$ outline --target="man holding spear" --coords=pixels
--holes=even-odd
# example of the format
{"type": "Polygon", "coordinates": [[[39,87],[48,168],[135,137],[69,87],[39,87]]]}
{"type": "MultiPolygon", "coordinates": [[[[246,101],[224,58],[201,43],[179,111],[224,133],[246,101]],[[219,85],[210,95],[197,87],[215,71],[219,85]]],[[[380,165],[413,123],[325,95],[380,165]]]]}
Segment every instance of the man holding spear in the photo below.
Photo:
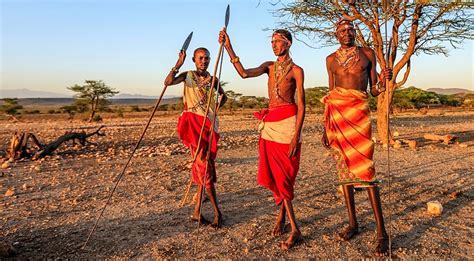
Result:
{"type": "Polygon", "coordinates": [[[243,78],[257,77],[264,74],[268,75],[269,108],[255,115],[261,122],[259,128],[261,132],[259,143],[259,167],[257,182],[272,191],[277,205],[281,205],[272,234],[274,236],[279,236],[284,233],[285,219],[287,214],[291,225],[291,233],[287,240],[281,243],[281,248],[286,250],[290,248],[301,239],[301,233],[296,222],[292,202],[294,195],[294,185],[299,166],[301,150],[301,133],[305,113],[304,82],[304,70],[293,62],[289,53],[289,49],[292,43],[292,36],[287,30],[277,30],[273,33],[271,42],[274,53],[277,57],[277,61],[266,61],[257,68],[245,69],[233,49],[228,35],[224,29],[219,34],[219,42],[224,45],[238,74],[243,78]],[[298,96],[295,102],[295,92],[298,96]]]}
{"type": "Polygon", "coordinates": [[[181,49],[178,60],[176,64],[171,70],[165,80],[165,85],[174,85],[184,82],[184,90],[183,97],[184,109],[178,120],[178,135],[182,141],[190,150],[192,156],[195,160],[192,167],[192,179],[198,186],[197,197],[193,214],[191,219],[204,225],[210,223],[200,214],[202,191],[205,187],[214,211],[214,219],[211,225],[216,228],[220,228],[222,221],[222,216],[217,203],[216,191],[214,185],[216,178],[215,160],[217,153],[217,142],[219,138],[218,129],[218,123],[217,119],[212,127],[212,120],[216,112],[211,108],[216,108],[215,103],[218,102],[218,108],[224,105],[227,99],[226,95],[221,87],[217,78],[213,80],[213,78],[207,70],[210,62],[210,53],[206,48],[200,47],[195,50],[192,59],[196,66],[196,70],[184,72],[176,76],[186,57],[186,53],[181,49]],[[209,98],[214,98],[213,93],[218,90],[219,96],[219,100],[211,100],[211,105],[206,111],[206,107],[209,98]],[[211,139],[210,131],[214,131],[211,139]],[[211,82],[215,84],[211,88],[211,82]],[[210,155],[209,159],[206,155],[210,155]]]}
{"type": "Polygon", "coordinates": [[[367,187],[368,195],[374,213],[377,227],[377,243],[374,255],[380,256],[387,253],[389,240],[384,224],[379,191],[375,177],[375,170],[373,161],[374,143],[371,138],[371,132],[370,113],[368,103],[367,85],[370,84],[370,94],[375,97],[385,91],[385,79],[391,80],[392,72],[388,67],[383,69],[379,79],[376,70],[376,60],[374,51],[369,48],[355,46],[355,30],[351,21],[343,19],[336,24],[336,36],[340,44],[340,48],[325,59],[329,78],[329,94],[321,99],[325,106],[325,132],[323,136],[323,144],[333,151],[340,185],[342,186],[349,217],[349,226],[337,235],[342,240],[349,240],[358,233],[358,225],[355,212],[354,193],[354,187],[367,187]]]}

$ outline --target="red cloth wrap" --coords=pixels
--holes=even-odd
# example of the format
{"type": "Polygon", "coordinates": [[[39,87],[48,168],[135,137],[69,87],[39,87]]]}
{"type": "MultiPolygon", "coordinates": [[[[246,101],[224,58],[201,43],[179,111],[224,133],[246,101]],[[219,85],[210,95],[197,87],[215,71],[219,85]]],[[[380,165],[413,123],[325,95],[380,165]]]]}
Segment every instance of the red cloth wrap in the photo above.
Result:
{"type": "MultiPolygon", "coordinates": [[[[264,139],[260,137],[259,142],[259,152],[260,156],[259,161],[259,166],[257,178],[257,183],[262,186],[271,190],[277,205],[281,204],[283,200],[292,200],[294,197],[294,184],[299,168],[301,149],[301,143],[298,144],[297,154],[293,157],[288,157],[289,148],[289,144],[284,144],[264,139]]],[[[274,108],[266,109],[260,112],[254,113],[255,117],[266,122],[274,122],[282,120],[297,114],[297,105],[287,105],[274,108]]]]}
{"type": "MultiPolygon", "coordinates": [[[[178,120],[177,130],[179,138],[182,140],[183,144],[189,148],[193,157],[197,148],[202,125],[204,117],[191,112],[183,112],[180,116],[178,120]]],[[[193,182],[200,185],[204,185],[204,174],[206,171],[206,159],[209,142],[209,133],[211,126],[210,119],[206,118],[203,134],[201,139],[201,143],[196,160],[192,167],[192,176],[193,182]]],[[[206,188],[210,188],[216,181],[215,160],[217,153],[217,143],[219,139],[219,134],[214,131],[212,139],[211,150],[205,185],[206,188]]]]}

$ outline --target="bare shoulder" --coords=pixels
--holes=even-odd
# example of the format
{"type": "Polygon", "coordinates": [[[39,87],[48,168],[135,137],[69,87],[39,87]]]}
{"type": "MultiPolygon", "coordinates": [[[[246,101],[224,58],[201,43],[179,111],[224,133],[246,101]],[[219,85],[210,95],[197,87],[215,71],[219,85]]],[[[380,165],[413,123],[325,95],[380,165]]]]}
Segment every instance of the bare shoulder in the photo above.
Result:
{"type": "Polygon", "coordinates": [[[326,62],[329,63],[333,61],[334,61],[336,53],[337,52],[334,52],[332,53],[326,57],[326,62]]]}
{"type": "Polygon", "coordinates": [[[295,73],[304,73],[304,72],[303,68],[296,64],[293,64],[292,71],[295,73]]]}
{"type": "Polygon", "coordinates": [[[375,52],[373,51],[374,50],[368,47],[360,47],[360,51],[366,55],[366,56],[370,58],[371,57],[375,55],[375,52]]]}

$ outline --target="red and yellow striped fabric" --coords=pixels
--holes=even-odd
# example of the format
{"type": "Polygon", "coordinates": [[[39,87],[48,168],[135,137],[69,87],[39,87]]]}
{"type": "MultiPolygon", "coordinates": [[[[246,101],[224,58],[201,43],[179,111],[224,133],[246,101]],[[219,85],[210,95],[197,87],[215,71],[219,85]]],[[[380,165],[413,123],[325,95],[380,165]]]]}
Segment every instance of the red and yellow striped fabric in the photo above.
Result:
{"type": "Polygon", "coordinates": [[[322,101],[325,105],[325,111],[324,115],[326,132],[330,146],[334,151],[334,156],[336,160],[340,184],[370,185],[376,182],[374,165],[373,161],[374,143],[371,138],[371,133],[370,114],[368,104],[368,97],[366,93],[357,90],[335,87],[328,95],[322,98],[322,101]]]}

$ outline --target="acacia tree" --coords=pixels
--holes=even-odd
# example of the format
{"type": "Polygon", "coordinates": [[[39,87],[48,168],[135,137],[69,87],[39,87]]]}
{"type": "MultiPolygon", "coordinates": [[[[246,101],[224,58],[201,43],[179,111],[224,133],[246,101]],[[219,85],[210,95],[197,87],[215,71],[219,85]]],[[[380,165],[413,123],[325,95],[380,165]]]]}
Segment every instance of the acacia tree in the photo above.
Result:
{"type": "Polygon", "coordinates": [[[417,1],[400,0],[388,1],[367,1],[343,0],[324,1],[312,0],[303,0],[283,5],[275,11],[275,15],[281,18],[280,26],[287,28],[295,34],[295,38],[311,46],[315,43],[319,46],[333,46],[338,44],[335,34],[335,25],[342,17],[354,22],[356,33],[356,40],[358,45],[372,48],[375,52],[378,63],[382,67],[389,67],[393,69],[393,78],[388,84],[386,92],[377,98],[377,130],[379,138],[386,143],[390,134],[388,126],[388,106],[392,101],[394,90],[406,83],[410,73],[410,60],[413,55],[427,54],[432,55],[442,54],[446,56],[449,52],[448,46],[458,49],[466,39],[470,40],[474,39],[473,4],[466,2],[417,0],[417,1]],[[385,41],[385,27],[389,28],[389,41],[385,41]],[[390,42],[391,50],[388,56],[384,55],[389,44],[390,42]],[[307,43],[307,40],[301,40],[300,36],[306,36],[313,44],[307,43]]]}
{"type": "Polygon", "coordinates": [[[87,104],[90,110],[89,121],[90,123],[94,118],[95,114],[101,106],[104,106],[107,102],[106,98],[112,97],[119,92],[108,86],[102,81],[90,80],[86,80],[84,85],[75,85],[67,88],[77,93],[75,96],[76,100],[75,101],[76,104],[87,104]]]}

